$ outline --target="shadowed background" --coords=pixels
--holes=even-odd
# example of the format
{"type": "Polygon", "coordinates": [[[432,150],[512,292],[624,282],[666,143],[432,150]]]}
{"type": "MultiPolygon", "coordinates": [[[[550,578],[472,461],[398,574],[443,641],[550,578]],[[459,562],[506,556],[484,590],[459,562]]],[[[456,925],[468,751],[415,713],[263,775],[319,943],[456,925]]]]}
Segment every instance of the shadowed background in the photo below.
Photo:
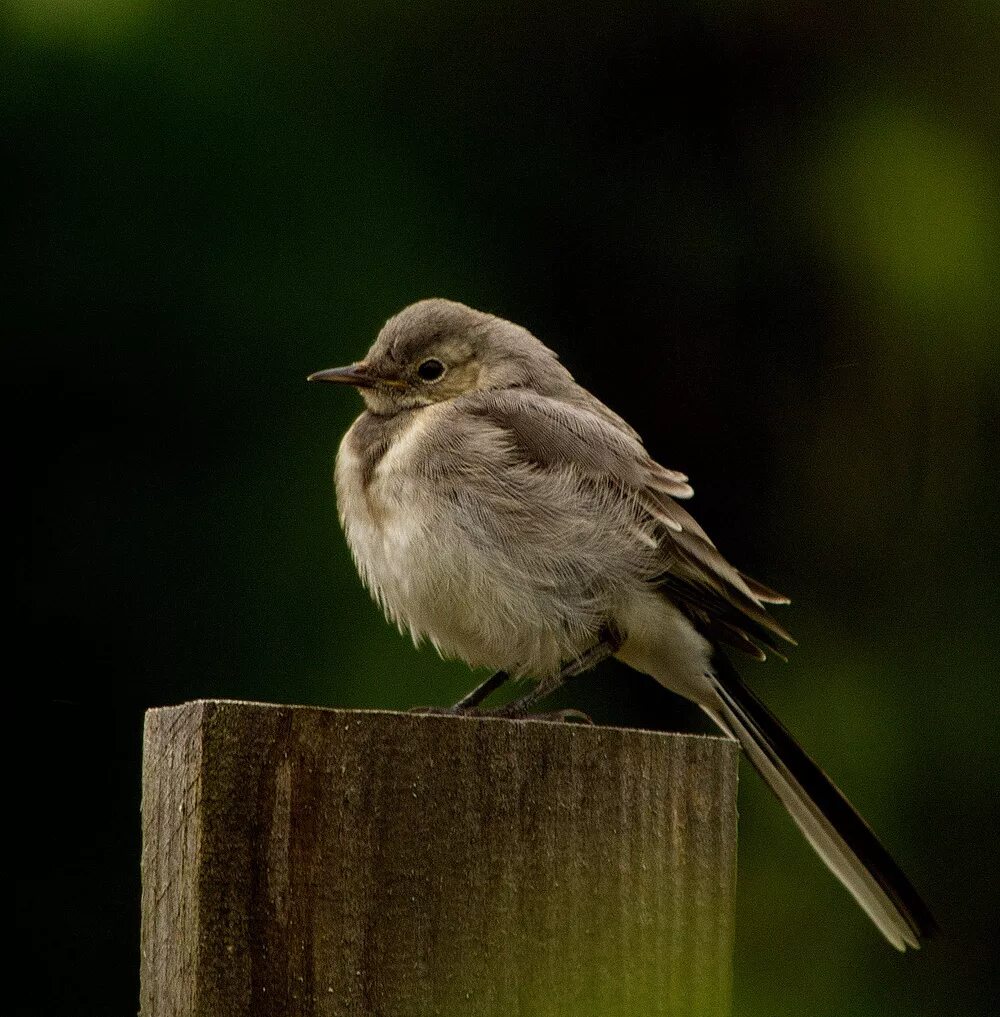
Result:
{"type": "MultiPolygon", "coordinates": [[[[386,317],[418,297],[445,295],[520,321],[556,349],[577,378],[631,420],[659,460],[692,476],[695,514],[738,566],[795,598],[781,616],[801,642],[789,661],[743,671],[861,809],[927,897],[945,932],[922,953],[900,957],[888,948],[747,770],[742,795],[735,997],[737,1015],[986,1013],[994,976],[996,787],[997,447],[1000,178],[996,161],[1000,11],[994,3],[875,12],[867,5],[585,4],[568,13],[562,4],[190,4],[165,0],[8,0],[0,24],[0,115],[6,259],[0,285],[8,364],[3,374],[16,587],[10,641],[19,768],[11,776],[21,837],[15,884],[15,931],[25,955],[6,1012],[29,1015],[134,1013],[137,998],[139,752],[143,709],[205,695],[346,706],[400,707],[453,701],[474,678],[426,649],[418,653],[383,622],[358,583],[337,526],[330,474],[335,447],[360,405],[353,394],[307,388],[306,373],[361,357],[386,317]]],[[[701,724],[688,708],[621,667],[604,667],[565,697],[603,721],[682,729],[701,724]]]]}

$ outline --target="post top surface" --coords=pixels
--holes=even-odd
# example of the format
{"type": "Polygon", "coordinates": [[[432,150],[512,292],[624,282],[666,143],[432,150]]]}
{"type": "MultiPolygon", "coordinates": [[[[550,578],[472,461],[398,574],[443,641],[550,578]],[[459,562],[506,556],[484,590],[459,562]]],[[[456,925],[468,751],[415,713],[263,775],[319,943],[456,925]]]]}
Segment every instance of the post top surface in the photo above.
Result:
{"type": "Polygon", "coordinates": [[[543,730],[555,733],[568,733],[581,738],[612,735],[649,739],[706,743],[729,747],[734,754],[738,754],[738,742],[724,735],[666,731],[608,725],[595,725],[571,723],[553,723],[529,718],[517,719],[484,715],[455,715],[368,708],[347,708],[262,702],[248,700],[204,698],[166,706],[149,708],[146,715],[171,711],[208,710],[213,714],[246,716],[255,712],[268,713],[275,711],[314,716],[329,723],[373,721],[405,721],[415,725],[425,723],[449,725],[461,724],[482,725],[497,725],[525,730],[543,730]]]}

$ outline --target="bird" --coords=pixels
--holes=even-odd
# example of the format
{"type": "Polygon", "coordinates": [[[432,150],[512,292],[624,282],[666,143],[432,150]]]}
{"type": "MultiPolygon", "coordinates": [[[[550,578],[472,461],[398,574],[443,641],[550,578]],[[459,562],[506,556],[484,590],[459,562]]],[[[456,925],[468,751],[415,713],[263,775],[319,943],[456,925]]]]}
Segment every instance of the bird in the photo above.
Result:
{"type": "Polygon", "coordinates": [[[656,463],[634,428],[574,379],[553,350],[520,325],[455,301],[432,297],[409,305],[387,321],[362,361],[310,374],[308,381],[354,386],[366,403],[339,445],[334,472],[339,517],[361,580],[390,621],[442,654],[495,672],[450,709],[457,713],[473,712],[508,678],[534,678],[531,691],[493,713],[520,718],[567,680],[612,656],[698,705],[726,736],[733,737],[817,853],[894,948],[916,948],[938,929],[928,907],[859,813],[741,677],[726,650],[736,649],[760,660],[795,643],[768,609],[790,601],[732,565],[681,503],[694,494],[686,475],[656,463]]]}

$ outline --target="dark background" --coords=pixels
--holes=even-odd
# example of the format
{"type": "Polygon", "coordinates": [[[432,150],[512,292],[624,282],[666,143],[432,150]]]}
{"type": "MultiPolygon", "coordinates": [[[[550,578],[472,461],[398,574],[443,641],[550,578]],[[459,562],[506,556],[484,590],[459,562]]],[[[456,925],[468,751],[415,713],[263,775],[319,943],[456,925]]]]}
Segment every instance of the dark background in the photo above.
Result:
{"type": "MultiPolygon", "coordinates": [[[[791,660],[744,671],[866,814],[936,910],[944,935],[919,953],[898,956],[880,938],[747,770],[742,796],[736,991],[737,1015],[985,1014],[995,978],[996,860],[997,379],[1000,206],[997,154],[999,8],[991,3],[874,9],[867,4],[372,4],[13,0],[4,7],[0,60],[5,259],[0,287],[6,356],[3,378],[15,595],[8,646],[16,842],[14,932],[25,956],[8,977],[6,1013],[84,1016],[134,1013],[137,997],[139,759],[143,709],[195,697],[240,697],[315,704],[391,707],[452,701],[473,677],[400,639],[363,594],[338,531],[330,475],[332,456],[359,403],[352,394],[307,388],[306,373],[360,357],[388,315],[420,296],[446,295],[523,322],[556,349],[579,379],[638,426],[658,459],[693,476],[696,514],[730,558],[796,600],[781,616],[801,641],[791,660]]],[[[697,722],[668,695],[613,665],[582,681],[570,698],[602,720],[683,728],[697,722]]]]}

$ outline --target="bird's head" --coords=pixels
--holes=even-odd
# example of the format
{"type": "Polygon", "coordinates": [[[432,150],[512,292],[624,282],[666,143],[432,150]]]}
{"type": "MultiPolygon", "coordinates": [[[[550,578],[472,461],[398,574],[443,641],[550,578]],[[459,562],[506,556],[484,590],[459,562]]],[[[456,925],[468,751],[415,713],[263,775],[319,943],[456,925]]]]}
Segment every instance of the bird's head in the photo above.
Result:
{"type": "Polygon", "coordinates": [[[359,389],[370,412],[389,414],[446,401],[473,391],[527,386],[544,393],[573,382],[568,372],[557,362],[556,355],[525,329],[513,323],[450,300],[435,298],[416,302],[389,319],[363,360],[345,367],[320,371],[309,376],[309,381],[349,384],[359,389]]]}

